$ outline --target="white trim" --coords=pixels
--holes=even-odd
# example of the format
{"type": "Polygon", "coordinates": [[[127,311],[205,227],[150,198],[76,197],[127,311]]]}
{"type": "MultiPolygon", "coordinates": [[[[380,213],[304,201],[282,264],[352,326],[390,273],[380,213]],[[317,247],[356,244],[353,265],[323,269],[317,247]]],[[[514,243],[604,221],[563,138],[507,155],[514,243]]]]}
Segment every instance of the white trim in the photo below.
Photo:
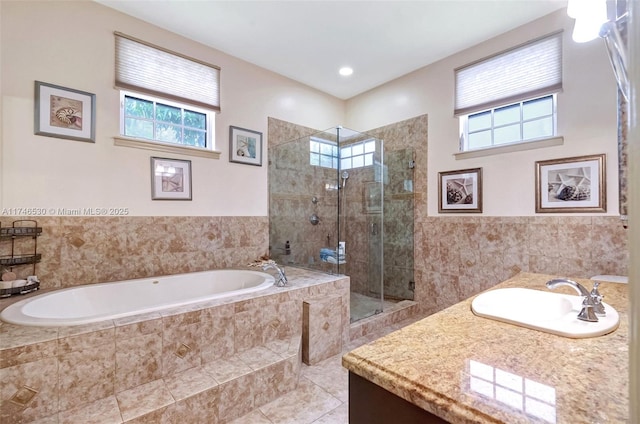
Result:
{"type": "Polygon", "coordinates": [[[505,145],[498,145],[480,149],[454,153],[455,160],[461,160],[507,153],[530,150],[555,146],[563,145],[564,141],[562,136],[555,137],[536,140],[533,141],[521,142],[505,145]]]}
{"type": "Polygon", "coordinates": [[[176,154],[180,154],[188,156],[201,157],[213,159],[219,159],[221,154],[220,151],[202,149],[185,146],[181,146],[173,144],[169,144],[121,136],[116,136],[114,139],[114,146],[129,147],[164,152],[176,154]]]}

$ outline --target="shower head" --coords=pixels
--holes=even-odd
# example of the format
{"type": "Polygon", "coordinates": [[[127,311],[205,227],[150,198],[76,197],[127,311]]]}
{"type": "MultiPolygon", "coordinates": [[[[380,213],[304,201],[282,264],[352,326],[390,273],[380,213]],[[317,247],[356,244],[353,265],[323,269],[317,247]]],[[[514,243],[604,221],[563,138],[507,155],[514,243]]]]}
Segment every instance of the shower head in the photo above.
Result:
{"type": "Polygon", "coordinates": [[[347,171],[343,171],[341,175],[342,181],[342,187],[343,189],[346,185],[346,181],[349,177],[349,173],[347,171]]]}

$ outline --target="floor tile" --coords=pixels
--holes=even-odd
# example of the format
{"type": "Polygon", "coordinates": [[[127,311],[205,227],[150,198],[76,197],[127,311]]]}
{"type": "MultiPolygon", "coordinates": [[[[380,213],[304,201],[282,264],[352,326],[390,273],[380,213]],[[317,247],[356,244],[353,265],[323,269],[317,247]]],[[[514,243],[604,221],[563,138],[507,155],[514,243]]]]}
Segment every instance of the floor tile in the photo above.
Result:
{"type": "Polygon", "coordinates": [[[256,410],[242,417],[235,419],[227,424],[273,424],[260,410],[256,410]]]}
{"type": "Polygon", "coordinates": [[[297,389],[285,395],[270,403],[259,408],[259,409],[273,424],[309,424],[331,411],[343,403],[306,378],[302,377],[299,382],[297,389]]]}
{"type": "Polygon", "coordinates": [[[312,424],[348,424],[349,420],[348,411],[348,404],[344,402],[343,404],[321,417],[313,422],[312,424]]]}
{"type": "Polygon", "coordinates": [[[329,358],[313,366],[304,366],[302,369],[302,375],[341,401],[344,402],[348,401],[348,371],[341,366],[342,353],[329,358]]]}

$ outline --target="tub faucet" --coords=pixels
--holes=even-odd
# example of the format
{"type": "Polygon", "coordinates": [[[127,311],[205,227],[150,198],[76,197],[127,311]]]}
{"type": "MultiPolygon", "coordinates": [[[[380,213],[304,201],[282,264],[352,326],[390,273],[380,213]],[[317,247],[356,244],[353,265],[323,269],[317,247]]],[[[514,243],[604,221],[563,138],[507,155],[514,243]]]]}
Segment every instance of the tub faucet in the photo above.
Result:
{"type": "Polygon", "coordinates": [[[578,319],[590,322],[597,322],[598,320],[596,314],[605,315],[604,306],[601,302],[602,297],[598,291],[598,287],[599,283],[596,282],[592,291],[590,292],[582,285],[574,281],[567,279],[553,279],[546,283],[547,288],[552,289],[561,286],[569,286],[574,288],[583,298],[582,309],[578,315],[578,319]]]}
{"type": "Polygon", "coordinates": [[[269,263],[263,264],[262,267],[263,271],[265,271],[270,268],[272,268],[276,269],[278,273],[278,277],[275,282],[274,285],[278,287],[283,287],[287,285],[288,281],[285,273],[284,266],[278,266],[278,264],[272,261],[269,263]]]}

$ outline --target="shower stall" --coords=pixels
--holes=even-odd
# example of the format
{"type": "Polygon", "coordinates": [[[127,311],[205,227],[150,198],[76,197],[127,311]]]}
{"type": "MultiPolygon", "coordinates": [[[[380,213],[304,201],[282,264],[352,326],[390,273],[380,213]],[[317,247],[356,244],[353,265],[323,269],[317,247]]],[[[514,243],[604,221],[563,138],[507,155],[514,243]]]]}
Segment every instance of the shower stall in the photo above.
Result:
{"type": "Polygon", "coordinates": [[[286,266],[294,266],[328,273],[349,275],[351,283],[351,322],[356,321],[384,311],[388,307],[399,300],[413,298],[411,283],[413,279],[413,206],[393,204],[393,199],[399,197],[393,193],[399,186],[403,192],[412,194],[411,159],[406,159],[407,152],[385,152],[382,139],[342,127],[337,127],[288,141],[275,143],[269,148],[269,241],[271,258],[286,266]],[[393,257],[400,251],[394,247],[398,242],[410,245],[411,254],[405,254],[403,258],[393,257]],[[411,276],[394,265],[408,259],[411,255],[411,276]],[[404,172],[396,173],[385,162],[389,154],[392,163],[403,164],[404,172]],[[410,219],[396,220],[388,214],[407,213],[409,208],[411,215],[410,219]],[[391,235],[387,233],[387,227],[403,234],[391,235]],[[393,284],[399,278],[407,283],[393,284]]]}

